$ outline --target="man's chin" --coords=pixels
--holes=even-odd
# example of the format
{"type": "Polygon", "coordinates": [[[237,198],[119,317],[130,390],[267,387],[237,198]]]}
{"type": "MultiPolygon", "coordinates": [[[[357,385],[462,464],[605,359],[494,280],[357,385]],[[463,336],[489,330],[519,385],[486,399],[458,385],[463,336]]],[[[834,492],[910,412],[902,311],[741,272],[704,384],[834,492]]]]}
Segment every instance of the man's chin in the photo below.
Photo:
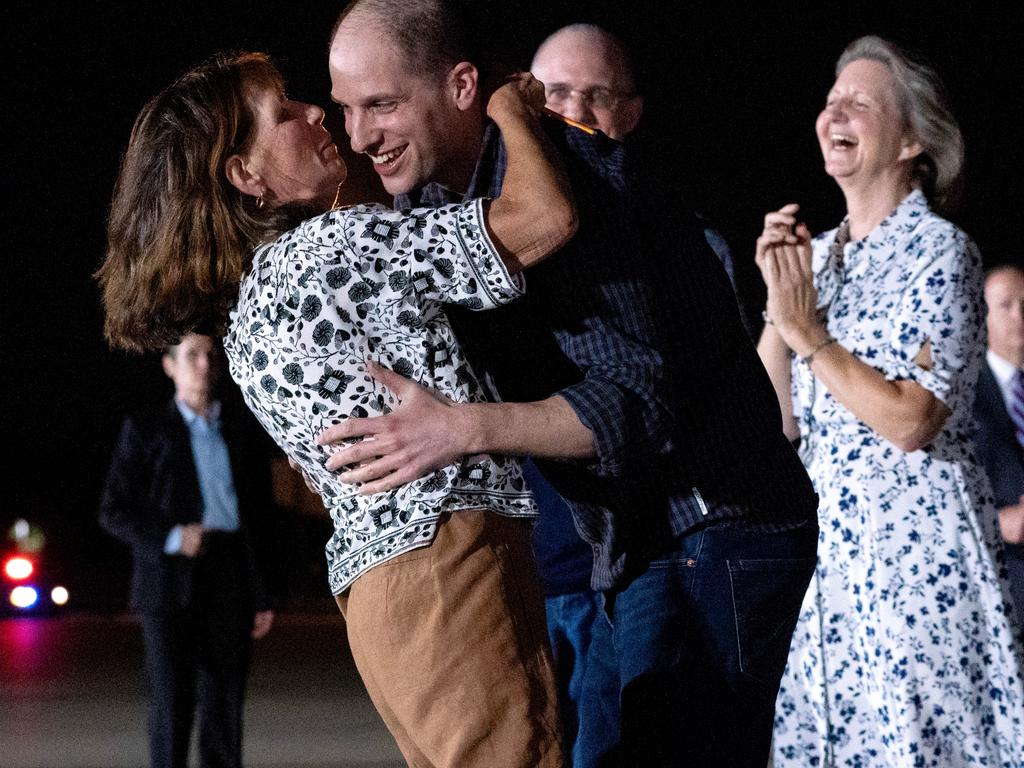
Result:
{"type": "Polygon", "coordinates": [[[404,174],[380,178],[384,188],[389,195],[396,196],[406,194],[417,188],[423,186],[427,182],[418,183],[415,178],[410,178],[404,174]]]}
{"type": "Polygon", "coordinates": [[[430,178],[431,173],[416,162],[413,154],[407,150],[398,160],[396,166],[391,173],[381,174],[379,177],[385,190],[392,196],[404,195],[421,188],[434,180],[430,178]]]}
{"type": "Polygon", "coordinates": [[[215,389],[213,387],[203,390],[194,390],[192,394],[194,401],[199,403],[208,404],[212,402],[215,396],[215,389]]]}

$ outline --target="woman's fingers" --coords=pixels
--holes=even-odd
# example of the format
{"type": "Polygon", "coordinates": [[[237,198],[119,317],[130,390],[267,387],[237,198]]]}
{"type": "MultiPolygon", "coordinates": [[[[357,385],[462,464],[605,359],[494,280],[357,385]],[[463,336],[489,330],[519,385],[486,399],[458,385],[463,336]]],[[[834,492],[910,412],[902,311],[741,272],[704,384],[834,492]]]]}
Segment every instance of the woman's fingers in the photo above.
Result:
{"type": "Polygon", "coordinates": [[[779,271],[777,247],[767,248],[764,254],[762,274],[767,290],[767,296],[765,312],[772,322],[777,322],[777,307],[780,290],[779,271]]]}
{"type": "Polygon", "coordinates": [[[801,223],[796,227],[795,232],[798,239],[797,249],[799,256],[799,263],[802,275],[807,280],[813,280],[813,254],[811,244],[811,235],[805,224],[801,223]]]}
{"type": "Polygon", "coordinates": [[[796,216],[776,214],[770,214],[765,217],[764,227],[762,234],[766,234],[770,232],[776,231],[788,234],[792,234],[792,229],[797,222],[796,216]]]}
{"type": "Polygon", "coordinates": [[[794,244],[799,242],[798,229],[798,223],[796,215],[799,210],[799,205],[795,203],[790,203],[777,210],[765,215],[763,231],[757,241],[755,251],[755,261],[760,268],[766,249],[778,244],[794,244]]]}
{"type": "Polygon", "coordinates": [[[792,234],[784,230],[778,229],[774,229],[772,230],[766,230],[758,239],[759,241],[763,240],[767,245],[784,242],[795,237],[792,234]]]}
{"type": "Polygon", "coordinates": [[[772,292],[773,288],[777,287],[780,281],[780,271],[778,247],[770,247],[765,253],[764,260],[765,264],[764,277],[770,293],[772,292]]]}
{"type": "Polygon", "coordinates": [[[799,210],[799,205],[795,203],[790,203],[775,211],[770,212],[765,215],[764,224],[765,230],[776,227],[793,227],[797,222],[796,215],[799,210]]]}
{"type": "Polygon", "coordinates": [[[813,273],[812,262],[813,256],[811,246],[806,242],[785,246],[786,250],[787,265],[793,280],[809,284],[813,283],[813,273]]]}
{"type": "Polygon", "coordinates": [[[810,273],[809,269],[805,270],[803,266],[803,246],[799,244],[787,244],[782,247],[785,254],[785,258],[787,275],[787,279],[795,284],[807,282],[810,278],[810,273]]]}
{"type": "Polygon", "coordinates": [[[785,243],[794,243],[798,241],[795,236],[787,231],[779,229],[774,230],[767,230],[756,240],[755,257],[755,262],[760,266],[766,250],[774,246],[785,243]]]}

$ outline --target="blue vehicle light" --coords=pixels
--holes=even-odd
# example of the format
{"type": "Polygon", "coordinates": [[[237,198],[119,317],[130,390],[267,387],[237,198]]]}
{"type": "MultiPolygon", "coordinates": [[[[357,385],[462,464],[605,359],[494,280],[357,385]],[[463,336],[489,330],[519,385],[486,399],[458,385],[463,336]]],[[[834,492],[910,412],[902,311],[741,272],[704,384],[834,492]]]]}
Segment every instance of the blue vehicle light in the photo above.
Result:
{"type": "Polygon", "coordinates": [[[10,603],[14,606],[21,609],[26,610],[34,606],[38,600],[38,592],[34,587],[22,585],[14,588],[10,594],[10,603]]]}

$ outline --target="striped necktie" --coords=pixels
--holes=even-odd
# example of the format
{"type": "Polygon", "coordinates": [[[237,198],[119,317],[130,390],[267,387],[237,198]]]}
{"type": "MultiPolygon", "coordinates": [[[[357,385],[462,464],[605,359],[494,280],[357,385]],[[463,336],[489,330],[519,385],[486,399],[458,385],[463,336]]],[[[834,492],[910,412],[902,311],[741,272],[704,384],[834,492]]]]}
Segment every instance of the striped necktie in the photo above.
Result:
{"type": "Polygon", "coordinates": [[[1017,439],[1024,447],[1024,371],[1018,369],[1010,380],[1008,410],[1011,419],[1014,425],[1017,439]]]}

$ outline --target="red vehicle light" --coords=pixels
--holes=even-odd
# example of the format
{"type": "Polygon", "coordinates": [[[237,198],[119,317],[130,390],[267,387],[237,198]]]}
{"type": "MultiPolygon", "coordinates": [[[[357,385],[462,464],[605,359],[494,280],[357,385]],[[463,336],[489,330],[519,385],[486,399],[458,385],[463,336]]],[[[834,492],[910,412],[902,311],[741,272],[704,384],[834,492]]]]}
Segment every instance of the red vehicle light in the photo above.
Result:
{"type": "Polygon", "coordinates": [[[4,563],[4,572],[9,579],[19,581],[29,578],[34,571],[34,567],[31,561],[23,557],[11,557],[4,563]]]}

